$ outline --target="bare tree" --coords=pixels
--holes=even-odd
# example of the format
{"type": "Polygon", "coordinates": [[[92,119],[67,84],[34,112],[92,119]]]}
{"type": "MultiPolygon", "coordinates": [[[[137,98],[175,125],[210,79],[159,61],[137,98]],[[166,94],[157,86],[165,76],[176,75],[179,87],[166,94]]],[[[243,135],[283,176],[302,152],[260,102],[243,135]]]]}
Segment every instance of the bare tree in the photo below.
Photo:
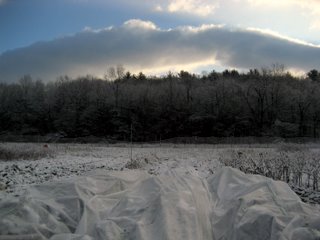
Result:
{"type": "Polygon", "coordinates": [[[116,73],[116,69],[112,66],[107,69],[107,73],[105,74],[105,78],[106,80],[110,80],[111,81],[116,79],[117,77],[116,73]]]}
{"type": "Polygon", "coordinates": [[[117,80],[123,79],[125,75],[125,68],[122,66],[124,65],[118,64],[116,68],[116,74],[117,80]]]}

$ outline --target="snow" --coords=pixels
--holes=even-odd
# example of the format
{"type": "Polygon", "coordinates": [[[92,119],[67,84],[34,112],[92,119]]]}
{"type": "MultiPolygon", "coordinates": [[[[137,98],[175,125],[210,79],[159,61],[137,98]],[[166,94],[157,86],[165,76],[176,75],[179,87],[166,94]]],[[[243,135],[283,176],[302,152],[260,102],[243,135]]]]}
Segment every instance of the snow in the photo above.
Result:
{"type": "MultiPolygon", "coordinates": [[[[98,169],[119,170],[123,170],[127,168],[135,168],[135,166],[130,166],[130,145],[109,146],[105,145],[75,144],[52,144],[48,147],[55,153],[55,157],[51,158],[45,158],[38,160],[23,160],[0,161],[0,183],[6,186],[6,193],[0,192],[0,199],[10,194],[18,196],[22,194],[26,187],[31,184],[38,184],[52,181],[58,179],[67,179],[71,177],[82,175],[92,170],[98,169]]],[[[133,162],[140,162],[138,168],[145,170],[152,174],[159,174],[170,169],[181,168],[191,172],[196,172],[203,177],[210,175],[221,165],[218,161],[217,149],[212,146],[205,145],[201,146],[169,145],[133,145],[132,158],[133,162]]],[[[44,144],[35,144],[38,148],[42,148],[44,144]]],[[[18,148],[20,144],[16,144],[18,148]]]]}
{"type": "MultiPolygon", "coordinates": [[[[307,191],[304,187],[290,186],[284,182],[257,175],[245,174],[235,169],[223,167],[220,158],[227,157],[230,146],[198,145],[133,145],[131,154],[130,145],[49,144],[49,149],[55,154],[38,160],[20,160],[0,161],[0,238],[17,239],[153,239],[260,239],[262,235],[266,239],[320,239],[320,206],[306,204],[301,201],[316,202],[320,195],[314,191],[307,191]]],[[[250,151],[255,153],[261,150],[273,152],[273,148],[250,147],[250,151]]],[[[247,151],[248,146],[237,146],[241,151],[247,151]]],[[[42,148],[44,144],[34,144],[34,148],[42,148]]]]}

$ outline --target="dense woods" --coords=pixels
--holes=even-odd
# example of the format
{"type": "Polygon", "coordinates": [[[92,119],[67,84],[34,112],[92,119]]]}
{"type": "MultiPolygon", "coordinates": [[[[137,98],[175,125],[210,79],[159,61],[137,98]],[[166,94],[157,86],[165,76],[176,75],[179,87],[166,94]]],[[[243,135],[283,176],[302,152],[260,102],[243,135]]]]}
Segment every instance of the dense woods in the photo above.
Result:
{"type": "Polygon", "coordinates": [[[100,79],[90,76],[80,77],[76,79],[61,77],[54,82],[44,83],[40,80],[34,80],[29,76],[24,76],[16,83],[0,83],[0,134],[44,135],[55,133],[68,137],[77,137],[94,136],[120,140],[130,140],[131,130],[135,141],[154,141],[165,138],[196,136],[204,137],[211,136],[221,137],[264,136],[295,137],[318,137],[320,121],[320,73],[316,70],[312,70],[303,78],[294,77],[280,65],[275,65],[270,68],[261,70],[253,69],[246,73],[240,73],[235,70],[226,70],[220,73],[214,71],[200,76],[185,71],[175,74],[169,73],[161,77],[146,76],[142,73],[135,75],[125,71],[122,66],[110,67],[107,72],[105,79],[100,79]]]}

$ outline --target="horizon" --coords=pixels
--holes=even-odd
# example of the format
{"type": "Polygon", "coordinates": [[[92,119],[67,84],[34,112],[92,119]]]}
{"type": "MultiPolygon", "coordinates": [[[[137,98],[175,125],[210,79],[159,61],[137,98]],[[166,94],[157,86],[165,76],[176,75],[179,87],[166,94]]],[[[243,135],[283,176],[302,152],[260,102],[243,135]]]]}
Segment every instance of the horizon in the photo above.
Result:
{"type": "Polygon", "coordinates": [[[0,81],[0,83],[5,84],[15,84],[22,80],[27,78],[33,81],[40,81],[44,83],[51,83],[56,82],[61,80],[76,81],[80,79],[100,80],[113,82],[118,80],[122,80],[128,78],[125,74],[130,74],[130,79],[139,79],[139,75],[141,74],[148,79],[166,79],[170,75],[176,78],[181,78],[180,74],[183,72],[191,75],[199,79],[208,77],[211,74],[218,74],[223,78],[227,77],[223,75],[228,71],[230,75],[234,70],[237,75],[232,78],[237,78],[243,76],[249,76],[251,71],[258,71],[259,77],[268,76],[274,76],[283,77],[290,76],[295,79],[302,80],[306,80],[308,79],[317,82],[308,76],[312,71],[316,71],[316,75],[320,76],[320,72],[316,69],[312,69],[307,72],[301,72],[297,73],[289,71],[283,64],[273,64],[269,66],[257,68],[250,68],[247,70],[238,70],[234,68],[216,69],[203,70],[202,72],[196,72],[188,71],[181,69],[178,71],[173,71],[169,70],[156,74],[141,72],[132,72],[127,69],[122,65],[120,64],[116,66],[110,66],[104,70],[107,72],[102,76],[91,74],[86,74],[75,76],[63,75],[59,75],[54,79],[46,79],[36,78],[29,74],[25,74],[21,76],[14,81],[10,82],[0,81]],[[108,72],[112,67],[115,71],[119,65],[123,70],[123,76],[119,77],[112,77],[108,76],[108,72]]]}

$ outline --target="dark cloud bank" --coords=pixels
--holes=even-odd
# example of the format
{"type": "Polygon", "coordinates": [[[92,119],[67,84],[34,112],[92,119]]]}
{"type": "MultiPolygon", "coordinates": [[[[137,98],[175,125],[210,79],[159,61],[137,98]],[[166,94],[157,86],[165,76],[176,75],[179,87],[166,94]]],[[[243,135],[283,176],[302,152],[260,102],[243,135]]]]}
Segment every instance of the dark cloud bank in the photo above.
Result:
{"type": "Polygon", "coordinates": [[[137,70],[187,64],[201,62],[210,59],[216,59],[220,65],[241,68],[259,68],[263,66],[269,66],[273,63],[280,63],[289,68],[307,71],[314,68],[319,68],[320,48],[299,43],[256,31],[230,29],[223,27],[210,26],[198,28],[179,28],[171,30],[164,30],[158,29],[150,23],[135,21],[117,28],[111,28],[97,31],[87,30],[74,35],[46,42],[40,42],[27,47],[8,51],[0,55],[0,81],[10,82],[15,81],[25,74],[29,74],[36,78],[40,78],[45,81],[52,80],[61,75],[67,74],[73,76],[92,74],[96,75],[103,74],[108,66],[122,64],[127,68],[137,70]]]}

